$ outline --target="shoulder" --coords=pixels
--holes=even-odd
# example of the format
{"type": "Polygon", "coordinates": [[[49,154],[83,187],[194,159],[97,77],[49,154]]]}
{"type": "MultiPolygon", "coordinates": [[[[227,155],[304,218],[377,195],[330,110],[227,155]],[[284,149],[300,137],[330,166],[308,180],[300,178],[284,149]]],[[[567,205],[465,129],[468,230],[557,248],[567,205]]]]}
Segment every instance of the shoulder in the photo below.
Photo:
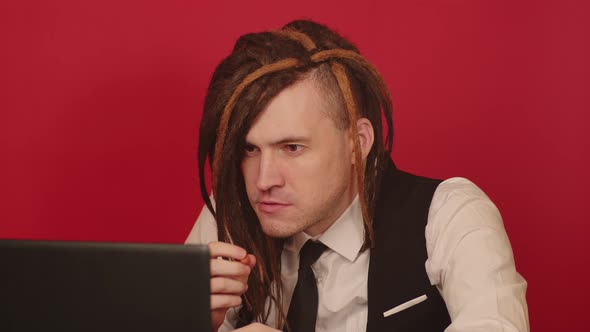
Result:
{"type": "Polygon", "coordinates": [[[435,190],[429,210],[428,223],[427,228],[438,228],[447,227],[457,214],[467,215],[473,218],[467,223],[472,225],[501,226],[501,222],[498,210],[495,205],[484,192],[475,184],[466,178],[454,177],[441,182],[435,190]]]}
{"type": "Polygon", "coordinates": [[[459,177],[454,177],[441,182],[436,189],[429,209],[428,220],[426,230],[427,240],[434,240],[439,233],[450,229],[464,233],[474,228],[485,227],[490,227],[503,229],[503,223],[499,212],[496,206],[484,192],[475,184],[467,179],[459,177]]]}
{"type": "MultiPolygon", "coordinates": [[[[441,182],[436,189],[429,209],[428,220],[425,232],[428,256],[427,267],[431,275],[445,266],[453,255],[456,248],[466,236],[472,233],[483,232],[493,233],[496,240],[509,243],[505,232],[501,215],[495,204],[490,199],[477,185],[465,178],[455,177],[441,182]]],[[[438,278],[434,278],[433,283],[437,283],[438,278]]]]}
{"type": "Polygon", "coordinates": [[[187,244],[205,244],[217,241],[218,239],[217,225],[214,217],[207,207],[204,205],[188,236],[185,242],[187,244]]]}
{"type": "Polygon", "coordinates": [[[475,199],[489,200],[488,196],[474,183],[468,179],[461,177],[453,177],[440,182],[435,192],[435,197],[433,197],[433,203],[440,203],[436,206],[433,206],[431,210],[435,209],[444,203],[450,201],[465,201],[475,199]]]}

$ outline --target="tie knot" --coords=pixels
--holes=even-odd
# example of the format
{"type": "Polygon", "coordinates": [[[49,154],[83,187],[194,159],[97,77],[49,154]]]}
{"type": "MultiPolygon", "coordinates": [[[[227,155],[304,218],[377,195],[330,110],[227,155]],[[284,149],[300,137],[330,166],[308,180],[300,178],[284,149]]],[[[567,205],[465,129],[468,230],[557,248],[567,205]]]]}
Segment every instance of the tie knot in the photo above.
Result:
{"type": "Polygon", "coordinates": [[[299,255],[300,261],[299,265],[299,269],[310,267],[321,255],[327,248],[323,243],[319,242],[315,242],[309,239],[304,245],[300,251],[299,255]]]}

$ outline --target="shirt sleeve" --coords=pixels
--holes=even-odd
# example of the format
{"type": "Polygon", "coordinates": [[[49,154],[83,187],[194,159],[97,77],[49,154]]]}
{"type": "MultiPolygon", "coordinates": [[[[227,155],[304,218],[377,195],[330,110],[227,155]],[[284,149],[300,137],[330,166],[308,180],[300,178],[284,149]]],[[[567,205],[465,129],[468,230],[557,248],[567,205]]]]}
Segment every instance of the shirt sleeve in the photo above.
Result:
{"type": "Polygon", "coordinates": [[[469,180],[462,178],[452,178],[441,183],[434,194],[429,213],[426,235],[428,258],[426,262],[426,270],[432,284],[437,286],[447,306],[452,322],[445,332],[480,331],[501,331],[505,332],[520,331],[529,332],[528,310],[525,296],[527,284],[524,278],[517,272],[511,246],[499,211],[485,193],[469,180]]]}

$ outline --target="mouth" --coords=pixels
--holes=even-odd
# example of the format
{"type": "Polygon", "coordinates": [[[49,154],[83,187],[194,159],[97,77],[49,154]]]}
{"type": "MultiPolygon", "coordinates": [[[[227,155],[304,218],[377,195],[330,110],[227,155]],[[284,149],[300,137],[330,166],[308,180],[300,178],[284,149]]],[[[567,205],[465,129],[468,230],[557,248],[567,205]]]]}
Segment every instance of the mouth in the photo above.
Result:
{"type": "Polygon", "coordinates": [[[290,204],[281,202],[265,201],[260,201],[256,204],[258,210],[263,213],[270,214],[276,213],[281,211],[285,209],[290,206],[292,205],[290,204]]]}

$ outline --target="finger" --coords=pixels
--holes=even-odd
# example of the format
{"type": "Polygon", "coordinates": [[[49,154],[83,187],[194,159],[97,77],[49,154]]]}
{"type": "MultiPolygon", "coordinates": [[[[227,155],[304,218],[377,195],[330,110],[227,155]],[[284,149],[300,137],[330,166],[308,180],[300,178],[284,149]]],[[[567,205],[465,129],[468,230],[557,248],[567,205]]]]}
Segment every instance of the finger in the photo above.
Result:
{"type": "Polygon", "coordinates": [[[210,289],[211,294],[218,294],[241,295],[246,291],[248,287],[246,283],[233,279],[219,277],[211,278],[210,285],[210,289]]]}
{"type": "Polygon", "coordinates": [[[251,268],[252,268],[255,266],[256,260],[255,256],[251,254],[248,254],[246,257],[240,260],[240,263],[247,265],[251,268]]]}
{"type": "Polygon", "coordinates": [[[247,256],[247,252],[242,248],[238,246],[231,244],[223,242],[212,242],[208,244],[209,251],[212,258],[222,257],[229,258],[237,260],[240,260],[247,256]]]}
{"type": "Polygon", "coordinates": [[[214,294],[216,295],[211,295],[211,310],[216,310],[216,309],[236,307],[240,305],[241,305],[242,301],[241,297],[236,295],[220,294],[214,294]]]}
{"type": "Polygon", "coordinates": [[[255,256],[251,254],[247,254],[249,255],[247,256],[249,259],[248,265],[251,269],[255,266],[257,261],[255,256]]]}
{"type": "Polygon", "coordinates": [[[250,261],[249,255],[245,255],[247,256],[242,259],[238,261],[241,263],[247,265],[249,265],[249,259],[250,261]]]}
{"type": "Polygon", "coordinates": [[[241,263],[216,259],[210,259],[210,273],[211,277],[215,277],[219,276],[228,277],[247,278],[249,275],[251,270],[250,267],[241,263]]]}

